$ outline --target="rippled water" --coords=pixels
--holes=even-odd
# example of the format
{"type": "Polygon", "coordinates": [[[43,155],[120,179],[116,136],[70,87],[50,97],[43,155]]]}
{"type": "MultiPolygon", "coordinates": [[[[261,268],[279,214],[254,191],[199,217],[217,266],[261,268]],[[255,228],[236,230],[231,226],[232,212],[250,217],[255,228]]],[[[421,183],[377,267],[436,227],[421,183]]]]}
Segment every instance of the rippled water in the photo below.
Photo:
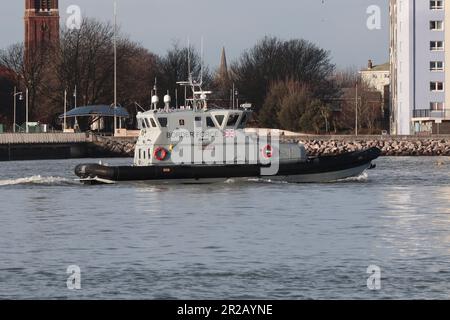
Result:
{"type": "MultiPolygon", "coordinates": [[[[305,185],[257,182],[229,182],[210,185],[154,185],[142,183],[130,183],[111,186],[83,186],[74,181],[73,168],[80,160],[21,162],[0,162],[0,298],[105,298],[109,299],[128,298],[146,299],[181,298],[191,299],[278,298],[288,299],[305,298],[370,298],[450,298],[450,158],[383,158],[377,161],[378,168],[362,178],[337,183],[305,185]],[[370,291],[367,287],[368,265],[378,265],[382,271],[381,291],[370,291]],[[82,290],[77,291],[67,290],[68,265],[80,265],[82,290]]],[[[127,160],[110,160],[110,164],[127,162],[127,160]]]]}

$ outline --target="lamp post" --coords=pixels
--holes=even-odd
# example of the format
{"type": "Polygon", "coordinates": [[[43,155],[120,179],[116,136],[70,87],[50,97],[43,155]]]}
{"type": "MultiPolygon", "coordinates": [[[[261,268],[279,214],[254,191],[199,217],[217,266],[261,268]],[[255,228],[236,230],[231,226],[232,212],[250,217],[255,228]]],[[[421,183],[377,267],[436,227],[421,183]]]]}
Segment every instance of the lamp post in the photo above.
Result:
{"type": "Polygon", "coordinates": [[[117,1],[114,1],[114,37],[113,41],[114,49],[114,110],[113,108],[114,114],[114,124],[113,129],[114,131],[113,136],[117,135],[116,134],[117,128],[117,117],[116,113],[117,101],[117,1]]]}
{"type": "Polygon", "coordinates": [[[64,93],[64,111],[63,128],[63,132],[65,132],[67,127],[67,116],[66,118],[67,110],[67,88],[64,93]]]}
{"type": "Polygon", "coordinates": [[[356,83],[356,90],[355,107],[355,135],[358,136],[358,83],[356,83]]]}
{"type": "Polygon", "coordinates": [[[77,108],[77,86],[75,86],[74,93],[73,92],[74,102],[74,108],[77,108]]]}
{"type": "Polygon", "coordinates": [[[13,93],[14,101],[14,113],[13,118],[14,116],[13,123],[13,131],[15,134],[16,130],[16,119],[17,101],[17,96],[19,96],[19,100],[22,101],[23,99],[23,93],[21,92],[17,92],[17,87],[14,87],[14,95],[13,93]]]}
{"type": "Polygon", "coordinates": [[[27,87],[26,89],[26,133],[29,133],[29,128],[28,124],[29,120],[29,91],[27,87]]]}

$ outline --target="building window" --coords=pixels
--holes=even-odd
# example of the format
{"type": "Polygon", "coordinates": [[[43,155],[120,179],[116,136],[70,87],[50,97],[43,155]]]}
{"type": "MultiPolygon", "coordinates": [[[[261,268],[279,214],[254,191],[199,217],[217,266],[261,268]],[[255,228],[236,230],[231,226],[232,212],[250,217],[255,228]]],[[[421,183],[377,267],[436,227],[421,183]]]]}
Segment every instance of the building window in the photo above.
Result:
{"type": "Polygon", "coordinates": [[[444,0],[430,0],[430,9],[433,10],[442,10],[444,8],[443,1],[444,0]]]}
{"type": "Polygon", "coordinates": [[[433,91],[443,91],[444,89],[444,84],[443,82],[433,81],[434,82],[430,82],[430,90],[433,91]]]}
{"type": "Polygon", "coordinates": [[[442,71],[444,70],[444,66],[442,61],[431,61],[430,64],[430,71],[442,71]]]}
{"type": "Polygon", "coordinates": [[[36,10],[41,11],[49,11],[52,9],[52,5],[51,0],[35,0],[35,6],[36,10]]]}
{"type": "Polygon", "coordinates": [[[439,111],[440,109],[440,111],[444,110],[444,103],[442,102],[430,102],[430,110],[435,111],[439,111]]]}
{"type": "Polygon", "coordinates": [[[443,41],[431,41],[430,44],[430,50],[433,51],[443,51],[444,45],[443,41]]]}
{"type": "Polygon", "coordinates": [[[184,119],[180,119],[179,121],[179,125],[182,126],[186,125],[185,124],[185,120],[184,119]]]}
{"type": "Polygon", "coordinates": [[[443,21],[430,21],[430,30],[435,31],[442,31],[443,29],[443,21]]]}

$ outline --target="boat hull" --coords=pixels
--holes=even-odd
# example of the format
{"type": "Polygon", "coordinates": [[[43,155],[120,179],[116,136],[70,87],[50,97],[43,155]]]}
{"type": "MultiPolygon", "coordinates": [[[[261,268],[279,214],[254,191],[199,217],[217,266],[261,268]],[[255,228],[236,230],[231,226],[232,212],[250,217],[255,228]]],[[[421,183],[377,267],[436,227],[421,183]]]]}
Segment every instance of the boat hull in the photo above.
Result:
{"type": "Polygon", "coordinates": [[[143,167],[135,166],[107,166],[96,164],[81,164],[75,168],[75,173],[84,183],[102,183],[126,181],[143,181],[197,183],[208,183],[235,178],[258,178],[291,182],[304,183],[327,182],[358,176],[372,167],[372,161],[378,158],[381,152],[377,147],[366,150],[334,156],[311,158],[304,162],[280,163],[278,173],[272,176],[261,176],[262,165],[191,165],[147,166],[143,167]]]}

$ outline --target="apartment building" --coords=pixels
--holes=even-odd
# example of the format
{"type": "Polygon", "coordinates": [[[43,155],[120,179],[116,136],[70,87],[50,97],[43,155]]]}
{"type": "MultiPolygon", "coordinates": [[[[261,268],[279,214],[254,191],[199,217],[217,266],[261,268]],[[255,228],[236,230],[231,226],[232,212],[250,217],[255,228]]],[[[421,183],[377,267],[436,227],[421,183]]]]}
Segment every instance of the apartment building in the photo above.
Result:
{"type": "Polygon", "coordinates": [[[450,52],[450,0],[390,0],[390,58],[391,80],[391,133],[401,135],[439,133],[450,133],[450,65],[447,69],[446,62],[450,63],[450,58],[448,59],[450,52]]]}

